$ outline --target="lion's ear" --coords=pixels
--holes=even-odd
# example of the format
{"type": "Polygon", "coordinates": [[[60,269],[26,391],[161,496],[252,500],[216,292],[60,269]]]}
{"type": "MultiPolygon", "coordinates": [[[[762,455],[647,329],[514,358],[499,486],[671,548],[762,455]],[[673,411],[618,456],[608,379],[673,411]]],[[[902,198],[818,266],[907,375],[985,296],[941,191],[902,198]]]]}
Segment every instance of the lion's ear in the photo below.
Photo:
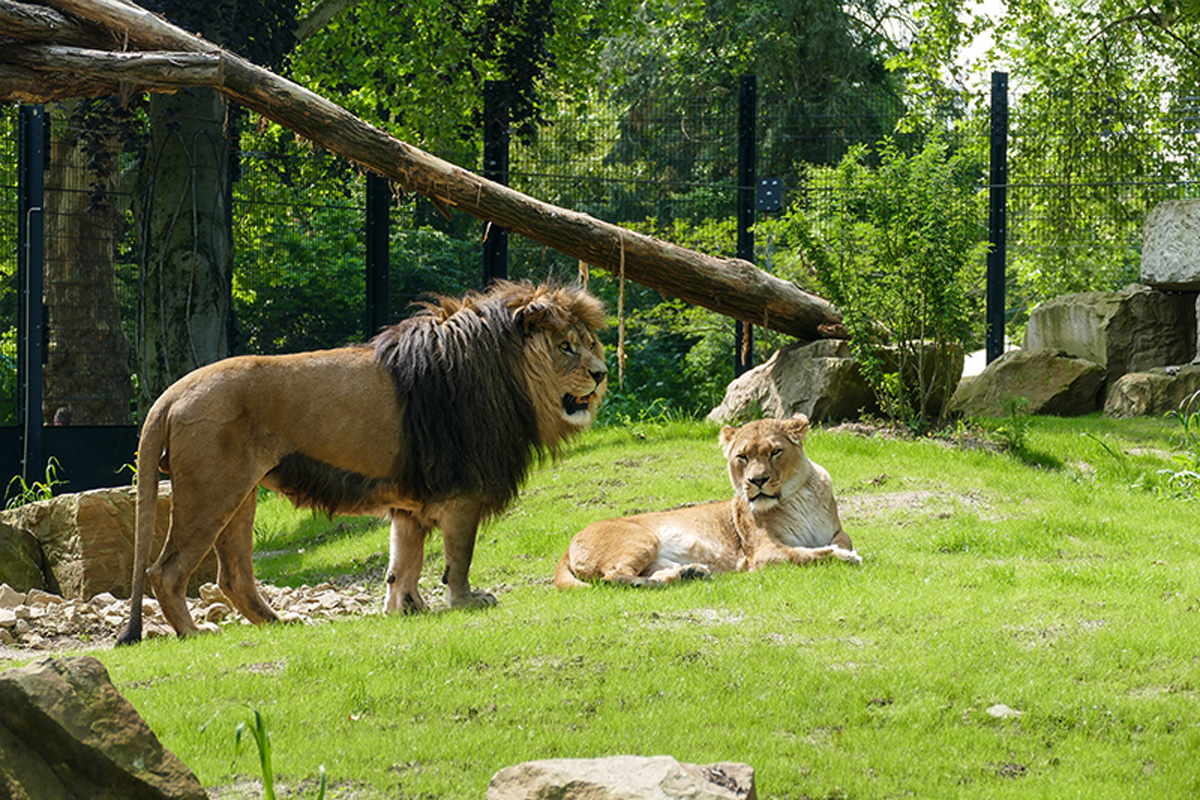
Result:
{"type": "Polygon", "coordinates": [[[803,414],[798,414],[783,423],[789,437],[797,444],[801,444],[808,433],[810,429],[809,419],[803,414]]]}
{"type": "Polygon", "coordinates": [[[546,298],[538,298],[518,308],[513,313],[514,320],[520,324],[524,332],[528,335],[538,330],[545,331],[562,331],[566,326],[563,309],[557,304],[546,298]]]}

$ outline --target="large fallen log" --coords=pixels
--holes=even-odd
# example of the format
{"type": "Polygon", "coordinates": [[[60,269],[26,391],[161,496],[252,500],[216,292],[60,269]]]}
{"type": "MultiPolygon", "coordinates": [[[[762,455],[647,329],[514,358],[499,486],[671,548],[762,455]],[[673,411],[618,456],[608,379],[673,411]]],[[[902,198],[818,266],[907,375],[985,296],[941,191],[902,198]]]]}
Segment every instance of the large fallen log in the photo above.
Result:
{"type": "Polygon", "coordinates": [[[26,43],[0,46],[0,99],[35,102],[66,97],[82,87],[93,93],[104,85],[121,94],[142,90],[170,91],[182,85],[210,86],[263,116],[340,155],[393,180],[405,190],[420,193],[442,208],[455,208],[654,289],[732,317],[805,339],[846,336],[840,314],[829,302],[765,272],[744,260],[714,257],[531,198],[415,148],[370,125],[317,94],[187,32],[125,0],[44,0],[44,5],[0,0],[0,35],[26,43]],[[59,18],[52,32],[45,20],[59,18]]]}

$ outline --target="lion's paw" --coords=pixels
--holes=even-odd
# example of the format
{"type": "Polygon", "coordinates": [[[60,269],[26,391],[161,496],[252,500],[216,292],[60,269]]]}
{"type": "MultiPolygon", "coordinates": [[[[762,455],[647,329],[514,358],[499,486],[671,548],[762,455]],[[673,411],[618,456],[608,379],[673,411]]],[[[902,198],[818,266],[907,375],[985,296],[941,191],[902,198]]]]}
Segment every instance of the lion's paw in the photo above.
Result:
{"type": "Polygon", "coordinates": [[[707,565],[701,564],[692,564],[683,569],[678,576],[680,580],[684,580],[701,579],[711,577],[712,571],[707,565]]]}
{"type": "Polygon", "coordinates": [[[456,595],[450,601],[450,605],[455,608],[483,608],[496,606],[498,602],[496,597],[488,592],[473,590],[464,595],[456,595]]]}

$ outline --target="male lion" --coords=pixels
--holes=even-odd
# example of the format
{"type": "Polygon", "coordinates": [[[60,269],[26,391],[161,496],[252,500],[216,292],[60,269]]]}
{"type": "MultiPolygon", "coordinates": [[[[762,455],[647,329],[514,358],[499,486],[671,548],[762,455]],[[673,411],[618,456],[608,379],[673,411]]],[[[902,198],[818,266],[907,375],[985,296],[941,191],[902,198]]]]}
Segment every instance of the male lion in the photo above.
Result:
{"type": "Polygon", "coordinates": [[[438,299],[404,322],[381,331],[370,344],[296,355],[235,357],[196,370],[169,387],[147,413],[139,444],[135,558],[129,624],[118,642],[133,643],[141,638],[144,579],[148,577],[169,623],[181,637],[198,632],[183,600],[188,578],[209,550],[216,548],[219,586],[242,614],[254,624],[279,619],[257,591],[251,556],[257,485],[283,492],[296,506],[321,508],[329,513],[390,515],[391,543],[385,611],[417,611],[426,607],[418,589],[425,537],[436,526],[444,536],[446,597],[451,606],[494,605],[494,596],[470,589],[468,575],[478,524],[510,503],[536,455],[555,451],[562,442],[591,423],[605,391],[607,371],[595,332],[603,323],[602,303],[583,289],[500,282],[485,293],[438,299]],[[169,531],[161,554],[148,571],[159,469],[174,478],[169,531]]]}
{"type": "Polygon", "coordinates": [[[720,571],[755,570],[776,561],[804,564],[832,557],[856,564],[862,562],[840,524],[829,473],[809,459],[802,445],[810,423],[802,414],[789,420],[759,419],[740,428],[724,427],[720,436],[735,494],[732,500],[595,522],[575,535],[556,569],[555,584],[561,589],[577,587],[596,579],[637,586],[659,586],[675,580],[707,576],[720,571]]]}

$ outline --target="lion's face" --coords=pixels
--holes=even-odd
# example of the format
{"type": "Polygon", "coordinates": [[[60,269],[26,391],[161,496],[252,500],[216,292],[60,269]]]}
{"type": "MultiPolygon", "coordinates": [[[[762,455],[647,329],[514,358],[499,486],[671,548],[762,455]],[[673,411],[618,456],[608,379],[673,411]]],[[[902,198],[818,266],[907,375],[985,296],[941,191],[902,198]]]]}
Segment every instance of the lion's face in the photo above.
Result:
{"type": "Polygon", "coordinates": [[[721,433],[721,439],[727,459],[730,479],[737,494],[748,503],[753,512],[762,512],[775,508],[781,500],[796,493],[808,479],[811,466],[804,454],[803,441],[809,427],[808,419],[802,415],[795,418],[784,420],[769,419],[754,421],[740,428],[724,427],[721,433]]]}
{"type": "Polygon", "coordinates": [[[536,295],[515,310],[526,330],[526,377],[536,412],[540,438],[543,444],[552,445],[593,423],[607,387],[607,374],[602,345],[594,332],[603,325],[603,310],[598,300],[579,289],[560,288],[536,295]]]}
{"type": "Polygon", "coordinates": [[[562,418],[567,424],[580,428],[586,427],[593,422],[607,387],[607,369],[603,355],[603,348],[595,334],[579,322],[563,332],[551,335],[551,343],[554,355],[554,373],[561,378],[561,391],[560,405],[562,418]]]}

